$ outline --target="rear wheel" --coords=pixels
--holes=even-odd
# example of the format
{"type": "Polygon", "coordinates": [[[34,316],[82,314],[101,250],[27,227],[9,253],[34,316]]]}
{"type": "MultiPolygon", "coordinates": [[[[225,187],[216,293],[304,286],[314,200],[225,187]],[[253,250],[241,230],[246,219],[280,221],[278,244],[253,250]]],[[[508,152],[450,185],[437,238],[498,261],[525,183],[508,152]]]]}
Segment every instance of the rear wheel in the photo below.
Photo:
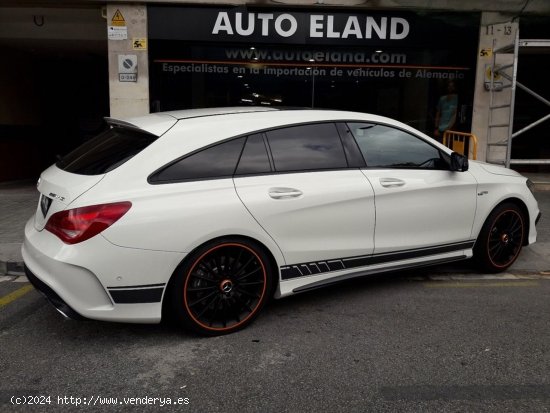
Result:
{"type": "Polygon", "coordinates": [[[498,272],[503,271],[515,262],[520,252],[524,242],[525,232],[525,218],[522,212],[515,204],[509,203],[505,203],[498,206],[488,217],[480,233],[474,249],[474,256],[481,268],[489,272],[498,272]]]}
{"type": "Polygon", "coordinates": [[[201,247],[188,258],[177,275],[172,290],[172,307],[179,320],[184,326],[206,335],[217,335],[231,333],[245,327],[252,322],[266,302],[272,290],[273,278],[268,256],[256,243],[229,238],[215,241],[201,247]]]}

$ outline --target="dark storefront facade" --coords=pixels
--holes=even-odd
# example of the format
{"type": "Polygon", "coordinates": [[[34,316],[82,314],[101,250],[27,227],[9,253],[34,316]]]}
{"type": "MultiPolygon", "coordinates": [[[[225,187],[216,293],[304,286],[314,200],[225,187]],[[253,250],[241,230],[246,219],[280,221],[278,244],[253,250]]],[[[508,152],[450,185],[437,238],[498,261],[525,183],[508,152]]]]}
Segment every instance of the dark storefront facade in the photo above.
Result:
{"type": "Polygon", "coordinates": [[[437,101],[446,93],[450,81],[454,82],[459,98],[457,129],[470,130],[480,18],[477,13],[423,13],[390,11],[336,10],[310,11],[303,9],[221,7],[167,7],[149,6],[148,13],[150,88],[151,111],[214,106],[258,105],[344,109],[379,114],[398,119],[428,133],[433,131],[437,101]]]}
{"type": "MultiPolygon", "coordinates": [[[[299,6],[254,2],[247,5],[206,5],[177,0],[161,6],[158,2],[131,3],[71,2],[72,7],[40,0],[49,7],[27,6],[15,2],[0,10],[0,40],[5,64],[0,67],[0,182],[36,178],[46,166],[105,128],[104,116],[127,118],[153,112],[191,108],[247,105],[328,108],[367,112],[398,119],[434,137],[437,110],[441,97],[449,94],[449,82],[457,96],[457,117],[452,129],[478,135],[478,159],[502,164],[505,157],[490,160],[489,141],[506,139],[507,130],[490,130],[490,93],[487,87],[487,69],[492,63],[491,50],[512,42],[518,26],[520,39],[550,39],[550,6],[539,2],[520,7],[509,2],[482,1],[471,3],[385,1],[354,6],[351,1],[335,7],[321,3],[299,6]],[[136,63],[133,80],[124,79],[120,67],[122,57],[132,57],[136,63]]],[[[550,121],[545,121],[512,140],[511,158],[546,161],[542,164],[514,165],[515,170],[547,172],[550,159],[550,121]]],[[[517,80],[548,99],[550,91],[546,77],[550,63],[550,46],[543,50],[519,50],[517,80]]],[[[512,131],[517,131],[547,115],[549,106],[517,87],[512,131]]],[[[506,92],[496,93],[497,100],[506,100],[506,92]]]]}

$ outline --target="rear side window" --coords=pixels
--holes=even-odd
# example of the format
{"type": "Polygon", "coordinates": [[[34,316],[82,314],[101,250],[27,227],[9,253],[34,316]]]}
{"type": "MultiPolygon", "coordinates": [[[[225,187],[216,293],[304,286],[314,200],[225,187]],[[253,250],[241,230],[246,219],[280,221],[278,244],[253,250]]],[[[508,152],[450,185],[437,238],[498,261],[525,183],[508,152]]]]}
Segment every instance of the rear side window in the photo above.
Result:
{"type": "Polygon", "coordinates": [[[265,142],[262,134],[256,134],[248,137],[236,171],[236,175],[255,174],[271,172],[271,167],[265,142]]]}
{"type": "Polygon", "coordinates": [[[159,137],[151,134],[118,127],[114,127],[96,136],[62,158],[55,166],[67,172],[84,175],[96,175],[103,174],[112,170],[119,166],[143,150],[159,137]]]}
{"type": "Polygon", "coordinates": [[[180,159],[156,173],[149,180],[149,182],[156,183],[173,182],[200,179],[231,177],[234,173],[240,155],[244,144],[245,138],[243,137],[222,143],[199,151],[180,159]]]}
{"type": "Polygon", "coordinates": [[[347,163],[342,143],[334,123],[316,124],[291,127],[266,132],[276,171],[296,171],[347,168],[347,163]]]}

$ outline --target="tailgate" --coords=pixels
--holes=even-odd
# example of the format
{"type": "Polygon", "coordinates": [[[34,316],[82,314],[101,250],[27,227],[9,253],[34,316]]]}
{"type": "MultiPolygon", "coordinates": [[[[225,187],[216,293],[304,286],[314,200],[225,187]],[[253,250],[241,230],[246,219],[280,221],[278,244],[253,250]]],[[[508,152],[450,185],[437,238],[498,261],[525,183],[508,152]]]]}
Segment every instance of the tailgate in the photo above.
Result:
{"type": "Polygon", "coordinates": [[[43,172],[38,185],[38,189],[41,195],[35,218],[34,226],[39,232],[43,229],[51,215],[66,208],[78,197],[101,181],[106,174],[121,166],[156,140],[157,136],[125,122],[112,120],[111,128],[89,140],[62,158],[54,165],[43,172]]]}
{"type": "Polygon", "coordinates": [[[60,169],[57,166],[53,165],[42,173],[38,185],[38,189],[40,196],[35,216],[34,225],[37,231],[42,231],[51,215],[66,208],[72,202],[81,195],[99,182],[106,175],[81,175],[67,172],[60,169]]]}

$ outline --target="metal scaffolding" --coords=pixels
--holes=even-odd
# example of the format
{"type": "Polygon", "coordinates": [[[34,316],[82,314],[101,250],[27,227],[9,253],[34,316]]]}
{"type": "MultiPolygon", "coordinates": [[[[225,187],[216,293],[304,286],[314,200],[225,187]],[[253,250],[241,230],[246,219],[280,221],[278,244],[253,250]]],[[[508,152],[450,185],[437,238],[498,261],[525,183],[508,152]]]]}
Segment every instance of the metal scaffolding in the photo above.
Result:
{"type": "Polygon", "coordinates": [[[537,120],[517,131],[513,132],[515,97],[516,87],[521,89],[541,102],[550,107],[550,101],[546,99],[523,84],[517,81],[517,72],[519,52],[526,49],[537,52],[550,52],[550,40],[546,39],[519,39],[519,30],[517,30],[514,43],[497,49],[493,49],[493,57],[491,69],[490,94],[488,137],[488,147],[506,147],[506,154],[504,162],[505,166],[509,168],[511,164],[530,164],[535,165],[550,164],[550,159],[511,159],[512,142],[514,138],[544,122],[550,118],[550,113],[537,120]],[[507,88],[511,88],[511,98],[510,103],[502,104],[495,104],[495,93],[507,88]],[[509,113],[508,122],[498,123],[493,123],[496,111],[509,108],[509,113]],[[507,138],[503,140],[492,142],[493,131],[497,128],[507,128],[507,138]],[[513,63],[504,65],[498,65],[496,61],[498,54],[513,54],[513,63]],[[510,83],[498,83],[494,80],[500,76],[510,83]]]}

